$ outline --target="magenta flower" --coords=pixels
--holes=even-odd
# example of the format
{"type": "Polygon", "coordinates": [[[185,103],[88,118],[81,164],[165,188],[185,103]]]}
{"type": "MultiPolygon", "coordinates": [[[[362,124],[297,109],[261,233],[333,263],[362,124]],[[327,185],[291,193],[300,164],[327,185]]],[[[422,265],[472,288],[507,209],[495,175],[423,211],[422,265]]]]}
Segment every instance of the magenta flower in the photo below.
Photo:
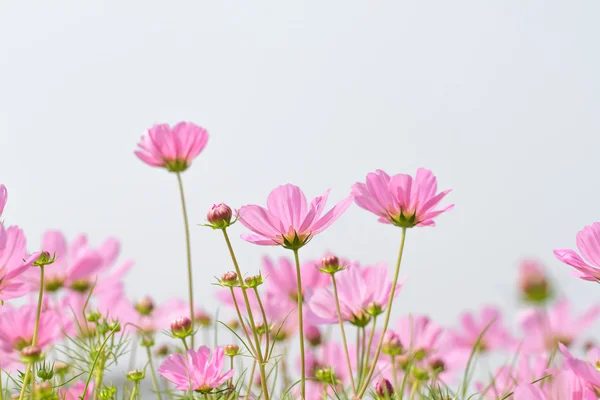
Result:
{"type": "Polygon", "coordinates": [[[444,197],[451,191],[449,190],[437,193],[437,180],[431,171],[419,167],[415,177],[405,174],[399,174],[391,177],[382,170],[367,174],[366,183],[357,183],[353,185],[352,192],[355,197],[355,201],[358,206],[379,216],[379,222],[390,224],[405,228],[417,226],[435,226],[434,218],[454,207],[450,205],[436,211],[436,207],[444,197]]]}
{"type": "MultiPolygon", "coordinates": [[[[380,315],[385,309],[391,292],[392,284],[388,276],[388,269],[384,262],[373,267],[364,267],[350,266],[336,274],[336,278],[341,314],[343,319],[357,325],[361,326],[370,320],[370,315],[380,315]]],[[[310,300],[309,306],[315,315],[330,323],[336,323],[338,319],[335,304],[335,297],[332,289],[323,288],[316,291],[310,300]]],[[[397,286],[395,296],[399,293],[402,283],[397,286]]]]}
{"type": "Polygon", "coordinates": [[[0,216],[2,216],[3,211],[7,201],[8,196],[7,189],[4,184],[0,184],[0,216]]]}
{"type": "Polygon", "coordinates": [[[139,149],[135,151],[136,156],[141,160],[150,166],[166,168],[171,172],[181,172],[187,169],[193,160],[205,147],[208,139],[208,133],[204,128],[189,122],[181,122],[172,127],[167,124],[157,124],[147,130],[147,135],[143,136],[138,144],[139,149]]]}
{"type": "MultiPolygon", "coordinates": [[[[295,267],[288,258],[281,257],[276,266],[269,257],[263,257],[264,273],[267,278],[266,280],[267,296],[274,298],[277,301],[289,305],[291,309],[297,307],[297,280],[295,267]]],[[[320,272],[315,266],[315,262],[308,262],[301,265],[301,280],[303,284],[303,290],[310,293],[316,289],[328,286],[330,279],[327,275],[320,272]]],[[[307,293],[304,293],[303,300],[305,299],[307,293]]]]}
{"type": "Polygon", "coordinates": [[[521,316],[521,327],[525,334],[522,349],[523,352],[535,353],[554,350],[557,344],[562,343],[569,346],[600,316],[600,306],[592,306],[583,316],[577,317],[573,316],[569,308],[568,300],[564,299],[557,302],[552,309],[547,312],[543,310],[535,309],[526,310],[521,316]]]}
{"type": "Polygon", "coordinates": [[[457,330],[451,330],[449,333],[449,345],[454,349],[461,349],[471,353],[481,335],[477,348],[481,351],[485,351],[505,348],[511,344],[512,340],[510,335],[504,326],[501,313],[498,309],[491,307],[486,307],[482,309],[479,318],[472,313],[464,313],[460,320],[461,329],[457,330]]]}
{"type": "Polygon", "coordinates": [[[192,349],[188,350],[186,354],[175,354],[171,355],[165,359],[158,370],[159,374],[169,381],[175,384],[176,390],[193,390],[202,393],[207,393],[223,384],[235,374],[233,369],[223,374],[223,369],[225,362],[224,355],[224,351],[222,347],[217,347],[212,353],[207,346],[202,346],[196,351],[192,349]]]}
{"type": "MultiPolygon", "coordinates": [[[[595,367],[584,361],[573,357],[567,348],[563,344],[559,344],[558,347],[560,351],[565,358],[565,365],[567,370],[569,370],[579,378],[586,388],[590,391],[600,388],[600,372],[595,367]]],[[[596,396],[593,397],[595,400],[596,396]]]]}
{"type": "Polygon", "coordinates": [[[35,253],[25,259],[26,255],[26,242],[25,237],[21,229],[13,225],[7,229],[0,222],[0,301],[4,301],[22,296],[29,292],[30,286],[23,280],[24,274],[38,257],[40,253],[35,253]]]}
{"type": "Polygon", "coordinates": [[[406,349],[411,349],[416,352],[420,352],[425,355],[434,353],[439,347],[441,338],[444,332],[442,328],[433,322],[426,316],[407,316],[400,319],[397,325],[396,332],[401,342],[406,349]]]}
{"type": "Polygon", "coordinates": [[[291,249],[298,249],[307,243],[310,239],[330,226],[350,205],[352,201],[352,196],[347,197],[322,216],[328,196],[329,189],[321,196],[317,197],[308,205],[304,194],[299,187],[289,184],[275,188],[268,196],[266,209],[257,205],[245,205],[240,210],[240,222],[256,234],[243,234],[242,238],[252,243],[260,245],[279,245],[291,249]]]}
{"type": "Polygon", "coordinates": [[[555,249],[554,254],[562,262],[575,268],[574,275],[584,280],[592,281],[596,281],[600,280],[600,223],[596,222],[589,226],[586,226],[577,234],[576,241],[579,251],[586,261],[573,250],[567,249],[555,249]]]}
{"type": "MultiPolygon", "coordinates": [[[[33,305],[25,305],[19,308],[15,308],[5,303],[0,314],[0,349],[7,353],[16,352],[31,344],[33,337],[37,307],[33,305]]],[[[40,317],[37,341],[37,346],[43,349],[59,340],[62,336],[60,325],[60,321],[53,311],[49,310],[43,310],[40,317]]]]}

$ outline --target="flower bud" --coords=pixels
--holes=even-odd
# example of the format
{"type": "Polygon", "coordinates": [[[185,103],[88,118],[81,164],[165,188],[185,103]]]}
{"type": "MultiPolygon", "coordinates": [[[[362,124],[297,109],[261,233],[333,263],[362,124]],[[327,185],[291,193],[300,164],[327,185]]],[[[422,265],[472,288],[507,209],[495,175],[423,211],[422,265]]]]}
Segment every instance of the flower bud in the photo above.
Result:
{"type": "Polygon", "coordinates": [[[256,332],[260,335],[266,334],[269,330],[270,332],[270,327],[266,324],[262,322],[259,322],[255,324],[256,332]]]}
{"type": "Polygon", "coordinates": [[[369,303],[366,309],[366,311],[369,315],[373,316],[377,316],[383,313],[383,307],[379,304],[375,302],[370,302],[372,303],[369,303]]]}
{"type": "Polygon", "coordinates": [[[380,397],[384,399],[390,399],[394,392],[393,387],[390,381],[384,378],[383,378],[378,381],[377,382],[375,386],[376,390],[376,394],[380,397]]]}
{"type": "Polygon", "coordinates": [[[110,331],[119,332],[121,331],[121,326],[119,321],[113,321],[108,324],[108,328],[110,331]]]}
{"type": "Polygon", "coordinates": [[[240,325],[238,320],[236,319],[230,320],[227,324],[228,327],[233,330],[237,330],[238,329],[240,325]]]}
{"type": "Polygon", "coordinates": [[[264,281],[263,277],[259,274],[259,275],[250,276],[246,278],[245,279],[245,283],[247,287],[251,288],[255,288],[264,283],[264,281]]]}
{"type": "Polygon", "coordinates": [[[383,342],[382,347],[382,352],[387,355],[393,356],[400,355],[403,351],[402,344],[398,336],[394,332],[390,331],[386,331],[383,342]]]}
{"type": "Polygon", "coordinates": [[[195,313],[195,322],[199,325],[203,327],[207,327],[211,325],[212,319],[211,321],[211,316],[209,315],[205,312],[201,310],[200,310],[195,313]]]}
{"type": "Polygon", "coordinates": [[[101,313],[97,312],[91,312],[86,315],[86,318],[89,323],[90,322],[94,323],[99,321],[102,316],[101,313]]]}
{"type": "Polygon", "coordinates": [[[220,282],[221,285],[227,287],[235,287],[239,286],[239,282],[237,273],[235,272],[230,271],[222,275],[220,282]]]}
{"type": "Polygon", "coordinates": [[[533,260],[526,260],[520,264],[519,271],[519,286],[522,298],[526,302],[536,304],[542,304],[551,298],[552,294],[551,286],[542,265],[538,262],[533,260]]]}
{"type": "Polygon", "coordinates": [[[330,367],[324,367],[320,368],[317,368],[315,372],[315,378],[323,383],[336,384],[338,380],[337,379],[334,370],[330,367]]]}
{"type": "Polygon", "coordinates": [[[98,398],[101,400],[114,400],[117,391],[116,387],[112,386],[105,387],[107,386],[105,386],[100,390],[98,394],[98,398]]]}
{"type": "Polygon", "coordinates": [[[321,344],[322,340],[321,332],[320,332],[319,328],[313,325],[308,325],[310,326],[307,326],[304,332],[305,336],[309,343],[313,346],[318,346],[321,344]]]}
{"type": "Polygon", "coordinates": [[[41,360],[42,356],[42,351],[40,347],[36,346],[25,346],[21,351],[21,355],[25,363],[33,363],[38,361],[41,360]]]}
{"type": "Polygon", "coordinates": [[[322,268],[318,268],[320,271],[329,274],[334,274],[344,269],[344,268],[340,263],[338,257],[334,256],[329,256],[322,258],[321,267],[322,268]]]}
{"type": "Polygon", "coordinates": [[[444,371],[446,367],[446,366],[445,362],[441,359],[439,358],[435,358],[429,361],[429,365],[432,371],[436,374],[438,374],[444,371]]]}
{"type": "Polygon", "coordinates": [[[367,326],[371,319],[371,317],[367,312],[363,310],[360,310],[354,313],[352,318],[350,321],[350,323],[358,327],[363,327],[367,326]]]}
{"type": "Polygon", "coordinates": [[[70,287],[73,290],[79,293],[87,293],[91,287],[91,283],[88,280],[84,279],[81,279],[71,282],[70,287]]]}
{"type": "Polygon", "coordinates": [[[64,376],[69,370],[69,365],[65,363],[57,361],[57,362],[54,363],[54,372],[59,375],[62,376],[64,376]]]}
{"type": "Polygon", "coordinates": [[[44,381],[50,380],[52,379],[54,375],[54,371],[52,367],[50,365],[46,365],[46,363],[43,363],[45,364],[41,365],[37,372],[37,376],[44,381]]]}
{"type": "Polygon", "coordinates": [[[141,341],[140,343],[142,347],[152,347],[155,343],[154,339],[152,336],[146,335],[142,335],[141,341]]]}
{"type": "Polygon", "coordinates": [[[137,370],[132,370],[127,373],[126,376],[127,379],[133,381],[139,381],[145,378],[145,373],[143,370],[135,369],[137,370]]]}
{"type": "Polygon", "coordinates": [[[234,357],[234,356],[238,355],[240,350],[238,345],[233,344],[229,344],[224,347],[224,354],[230,357],[234,357]]]}
{"type": "Polygon", "coordinates": [[[231,221],[233,214],[232,209],[224,203],[218,203],[220,204],[213,205],[207,214],[207,219],[214,229],[222,229],[227,227],[231,225],[231,221]]]}
{"type": "Polygon", "coordinates": [[[139,300],[135,305],[135,309],[142,315],[147,316],[151,314],[155,307],[153,300],[150,297],[146,296],[139,300]]]}
{"type": "Polygon", "coordinates": [[[56,258],[56,255],[52,256],[51,256],[49,252],[45,251],[42,251],[36,261],[34,261],[32,265],[35,266],[42,266],[49,265],[55,262],[56,258]]]}
{"type": "Polygon", "coordinates": [[[171,332],[175,338],[184,338],[189,336],[192,332],[193,325],[191,321],[188,317],[179,317],[174,320],[171,324],[171,332]]]}
{"type": "Polygon", "coordinates": [[[413,367],[411,372],[414,378],[419,381],[425,381],[429,380],[429,374],[427,370],[416,367],[413,367]]]}

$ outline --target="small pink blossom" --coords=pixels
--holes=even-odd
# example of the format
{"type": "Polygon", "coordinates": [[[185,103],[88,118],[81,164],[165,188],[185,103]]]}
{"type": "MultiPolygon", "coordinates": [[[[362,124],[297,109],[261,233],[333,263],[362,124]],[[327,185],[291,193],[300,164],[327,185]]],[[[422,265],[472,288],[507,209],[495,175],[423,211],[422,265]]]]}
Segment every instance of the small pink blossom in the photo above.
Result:
{"type": "Polygon", "coordinates": [[[367,174],[366,183],[357,183],[353,185],[352,192],[355,197],[355,201],[358,206],[379,216],[379,222],[385,223],[407,228],[417,226],[435,226],[434,219],[439,215],[453,208],[453,204],[441,209],[435,209],[441,200],[451,191],[449,190],[437,193],[437,180],[431,171],[419,167],[415,177],[405,174],[399,174],[391,177],[382,170],[367,174]]]}
{"type": "Polygon", "coordinates": [[[20,297],[28,293],[31,287],[24,281],[24,274],[29,268],[39,273],[38,268],[30,268],[40,253],[35,253],[26,258],[26,239],[21,229],[13,225],[7,229],[0,222],[0,301],[4,301],[20,297]]]}
{"type": "MultiPolygon", "coordinates": [[[[15,308],[6,303],[2,308],[0,315],[0,349],[7,353],[18,352],[24,347],[30,345],[32,342],[36,318],[37,307],[34,305],[24,305],[19,308],[15,308]]],[[[44,349],[58,341],[62,336],[59,318],[55,314],[52,310],[42,310],[40,316],[39,327],[36,346],[44,349]]]]}
{"type": "Polygon", "coordinates": [[[230,370],[223,374],[223,369],[225,365],[224,352],[223,347],[217,347],[212,353],[207,346],[202,346],[196,351],[191,349],[185,354],[173,354],[163,361],[158,370],[159,374],[169,381],[175,384],[176,390],[194,390],[203,393],[207,393],[223,384],[234,375],[234,370],[230,370]]]}
{"type": "Polygon", "coordinates": [[[139,149],[135,151],[136,156],[141,160],[150,166],[165,168],[172,172],[181,172],[188,168],[192,161],[204,148],[208,140],[208,133],[204,128],[189,122],[180,122],[171,128],[168,124],[158,124],[147,130],[146,135],[142,137],[138,145],[139,149]]]}
{"type": "MultiPolygon", "coordinates": [[[[78,396],[81,396],[85,390],[86,382],[81,381],[72,385],[67,389],[61,388],[59,389],[58,396],[59,400],[78,400],[82,399],[78,396]]],[[[84,399],[85,400],[92,398],[94,391],[94,382],[90,382],[88,386],[87,391],[85,394],[84,399]]]]}
{"type": "Polygon", "coordinates": [[[267,201],[267,209],[257,205],[245,205],[240,210],[240,220],[243,225],[256,234],[243,234],[242,238],[252,243],[260,245],[280,245],[287,248],[296,249],[300,248],[316,235],[330,226],[350,205],[352,201],[352,196],[347,197],[322,216],[328,196],[329,189],[321,196],[317,197],[308,205],[304,194],[299,187],[289,184],[275,188],[269,195],[267,201]]]}
{"type": "Polygon", "coordinates": [[[450,330],[449,335],[450,346],[455,349],[461,349],[468,352],[472,351],[477,343],[480,351],[493,350],[508,347],[512,342],[512,338],[504,326],[502,316],[499,310],[493,307],[486,307],[481,310],[479,317],[471,313],[464,313],[460,319],[460,329],[450,330]]]}
{"type": "Polygon", "coordinates": [[[584,259],[577,254],[574,250],[568,249],[555,249],[554,253],[557,258],[564,263],[569,265],[575,268],[574,275],[584,280],[595,281],[600,280],[600,222],[596,222],[589,226],[585,226],[581,231],[577,233],[576,240],[577,246],[584,259]]]}

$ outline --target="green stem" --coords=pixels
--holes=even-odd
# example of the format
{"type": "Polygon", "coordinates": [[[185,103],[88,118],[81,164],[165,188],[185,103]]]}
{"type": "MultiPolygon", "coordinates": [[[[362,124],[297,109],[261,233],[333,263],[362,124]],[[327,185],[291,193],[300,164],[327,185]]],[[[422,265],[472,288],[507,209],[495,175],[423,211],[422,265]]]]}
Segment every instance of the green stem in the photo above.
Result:
{"type": "Polygon", "coordinates": [[[251,394],[254,377],[257,361],[255,359],[254,361],[251,369],[250,376],[248,386],[248,390],[246,395],[246,399],[249,399],[251,394]]]}
{"type": "MultiPolygon", "coordinates": [[[[266,335],[265,342],[266,340],[265,353],[266,357],[268,357],[269,351],[269,345],[270,327],[266,314],[264,307],[259,295],[258,291],[256,287],[254,287],[254,291],[257,298],[258,302],[261,312],[263,320],[263,322],[265,325],[265,337],[266,335]]],[[[270,360],[264,360],[268,362],[270,360]]]]}
{"type": "Polygon", "coordinates": [[[410,394],[410,400],[414,400],[417,392],[418,384],[419,386],[418,382],[414,382],[416,383],[413,383],[410,394]]]}
{"type": "MultiPolygon", "coordinates": [[[[338,320],[340,327],[345,356],[349,375],[349,379],[351,383],[353,393],[356,397],[356,387],[354,381],[353,373],[350,358],[347,342],[344,326],[344,322],[342,318],[341,310],[339,301],[339,297],[335,275],[331,274],[335,299],[336,310],[338,316],[338,320]]],[[[357,356],[358,354],[358,347],[357,348],[357,356]]],[[[358,346],[358,340],[356,345],[358,346]]]]}
{"type": "Polygon", "coordinates": [[[95,386],[96,390],[94,390],[94,394],[93,398],[96,399],[96,394],[101,388],[103,381],[103,376],[105,367],[106,359],[105,355],[104,354],[104,350],[102,350],[102,354],[100,355],[99,362],[96,367],[95,376],[96,374],[95,386]]]}
{"type": "Polygon", "coordinates": [[[392,373],[394,385],[394,390],[396,394],[394,397],[401,399],[401,395],[399,391],[400,387],[398,383],[397,368],[396,363],[396,359],[394,355],[392,355],[391,358],[392,369],[392,373]]]}
{"type": "Polygon", "coordinates": [[[360,371],[362,376],[360,382],[359,386],[361,386],[362,385],[365,371],[368,367],[370,360],[370,352],[372,345],[374,337],[374,335],[376,327],[377,316],[373,316],[373,324],[369,338],[367,346],[366,355],[366,359],[364,367],[363,365],[363,370],[360,371]]]}
{"type": "MultiPolygon", "coordinates": [[[[44,289],[44,265],[40,265],[40,287],[37,306],[36,314],[36,318],[34,328],[33,336],[31,346],[36,346],[39,327],[44,289]]],[[[27,367],[25,376],[21,390],[19,400],[23,400],[27,384],[28,378],[31,378],[32,383],[35,377],[30,375],[33,367],[34,362],[30,362],[27,367]]]]}
{"type": "MultiPolygon", "coordinates": [[[[361,332],[361,360],[359,370],[360,375],[363,375],[363,370],[365,370],[368,368],[366,364],[366,354],[367,350],[366,345],[366,339],[367,335],[366,330],[363,326],[362,328],[359,328],[361,332]]],[[[362,380],[362,376],[361,377],[362,380]]]]}
{"type": "Polygon", "coordinates": [[[136,381],[133,388],[132,392],[130,396],[130,400],[134,400],[136,398],[139,385],[139,381],[136,381]]]}
{"type": "MultiPolygon", "coordinates": [[[[230,369],[233,370],[234,368],[234,357],[232,356],[230,356],[230,369]]],[[[230,380],[230,386],[233,386],[233,375],[230,380]]]]}
{"type": "Polygon", "coordinates": [[[266,362],[263,358],[261,347],[261,341],[257,331],[246,288],[241,271],[231,244],[226,228],[222,229],[227,246],[239,280],[247,310],[250,323],[255,341],[256,351],[255,358],[259,365],[259,370],[261,378],[261,386],[266,400],[269,400],[268,385],[264,364],[266,362]]]}
{"type": "Polygon", "coordinates": [[[297,279],[297,303],[298,321],[300,350],[301,366],[301,398],[302,400],[306,398],[306,387],[305,352],[304,332],[303,325],[303,297],[301,277],[301,273],[298,249],[293,249],[294,254],[296,267],[297,279]]]}
{"type": "MultiPolygon", "coordinates": [[[[193,289],[192,267],[191,254],[191,249],[190,240],[189,225],[186,205],[184,193],[183,185],[180,172],[176,173],[178,181],[184,220],[186,241],[187,259],[188,292],[190,313],[190,319],[194,324],[195,318],[194,308],[193,289]]],[[[191,335],[191,347],[194,348],[194,335],[191,335]]]]}
{"type": "Polygon", "coordinates": [[[371,379],[375,371],[387,329],[389,322],[393,303],[400,270],[403,252],[405,244],[406,232],[407,228],[403,227],[397,262],[393,280],[384,320],[384,324],[375,354],[373,362],[363,386],[358,395],[359,399],[363,397],[367,389],[371,379]]]}
{"type": "Polygon", "coordinates": [[[181,339],[184,345],[184,346],[186,353],[186,358],[187,356],[187,351],[189,351],[189,348],[185,339],[186,338],[183,338],[181,339]]]}
{"type": "Polygon", "coordinates": [[[230,287],[230,290],[231,294],[241,327],[246,336],[249,345],[255,356],[256,352],[256,351],[253,343],[249,335],[248,330],[245,323],[240,311],[238,303],[236,298],[235,293],[232,287],[230,287]]]}
{"type": "Polygon", "coordinates": [[[147,346],[147,351],[149,366],[151,371],[151,375],[153,386],[159,400],[163,400],[162,399],[160,392],[160,388],[159,384],[153,365],[152,355],[151,348],[147,346]]]}

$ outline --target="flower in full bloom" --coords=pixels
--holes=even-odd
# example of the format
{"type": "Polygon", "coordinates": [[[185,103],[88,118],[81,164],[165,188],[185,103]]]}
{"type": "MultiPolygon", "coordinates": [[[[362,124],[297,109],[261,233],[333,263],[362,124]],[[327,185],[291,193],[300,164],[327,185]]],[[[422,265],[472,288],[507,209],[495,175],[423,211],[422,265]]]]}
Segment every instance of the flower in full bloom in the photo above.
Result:
{"type": "MultiPolygon", "coordinates": [[[[391,292],[392,284],[388,276],[388,269],[384,262],[375,266],[363,268],[353,265],[336,274],[336,278],[341,314],[343,319],[359,326],[369,321],[371,315],[378,315],[385,309],[391,292]]],[[[333,291],[328,288],[323,288],[316,291],[310,300],[309,306],[315,315],[330,323],[336,323],[338,319],[335,303],[335,297],[333,291]]],[[[397,286],[395,296],[399,293],[402,283],[397,286]]]]}
{"type": "Polygon", "coordinates": [[[203,393],[207,393],[223,384],[233,376],[235,370],[229,370],[223,374],[223,369],[225,362],[224,351],[222,347],[217,347],[212,353],[207,346],[202,346],[197,351],[192,349],[188,350],[186,354],[175,354],[171,355],[164,360],[158,370],[159,374],[169,381],[175,384],[176,390],[194,390],[203,393]]]}
{"type": "Polygon", "coordinates": [[[5,185],[1,184],[0,185],[0,216],[2,216],[3,211],[7,201],[8,195],[5,185]]]}
{"type": "Polygon", "coordinates": [[[472,313],[464,313],[460,320],[461,329],[449,331],[449,336],[450,346],[455,349],[461,349],[468,352],[472,351],[476,344],[478,345],[478,350],[483,351],[505,348],[513,342],[510,335],[503,325],[502,315],[499,310],[493,307],[485,307],[481,310],[479,318],[472,313]]]}
{"type": "Polygon", "coordinates": [[[589,226],[585,226],[581,231],[577,233],[576,242],[578,248],[583,258],[577,254],[574,250],[568,249],[555,249],[554,254],[562,262],[575,268],[574,274],[583,280],[596,281],[600,280],[600,222],[596,222],[589,226]]]}
{"type": "Polygon", "coordinates": [[[157,124],[147,130],[146,135],[142,137],[138,145],[139,149],[135,151],[136,156],[145,163],[151,166],[165,168],[171,172],[180,172],[184,171],[188,168],[192,161],[204,148],[208,140],[208,133],[204,128],[189,122],[180,122],[172,127],[167,124],[157,124]]]}
{"type": "Polygon", "coordinates": [[[549,311],[534,309],[526,310],[521,316],[521,327],[525,334],[522,350],[529,353],[537,353],[547,351],[553,351],[560,342],[568,346],[572,344],[583,331],[591,325],[600,315],[600,306],[594,305],[583,315],[579,317],[573,316],[569,309],[569,304],[567,300],[563,299],[556,303],[549,311]]]}
{"type": "Polygon", "coordinates": [[[30,286],[23,280],[24,274],[38,258],[40,253],[33,254],[25,259],[26,253],[26,242],[25,237],[21,229],[13,225],[7,229],[0,222],[0,301],[3,301],[23,296],[30,290],[30,286]]]}
{"type": "Polygon", "coordinates": [[[440,209],[435,208],[450,191],[448,190],[437,193],[437,180],[431,171],[419,167],[415,177],[405,174],[398,174],[391,177],[382,170],[367,174],[366,183],[357,183],[353,185],[352,192],[357,205],[379,216],[380,222],[407,228],[418,226],[435,226],[434,218],[451,209],[453,204],[440,209]]]}
{"type": "Polygon", "coordinates": [[[256,234],[243,234],[242,238],[252,243],[260,245],[279,245],[291,249],[298,249],[307,243],[310,239],[330,226],[350,205],[352,201],[352,196],[347,197],[322,216],[328,196],[329,189],[321,196],[317,197],[308,205],[304,194],[299,187],[289,184],[275,188],[268,196],[266,209],[257,205],[246,205],[241,208],[239,214],[241,223],[256,234]]]}

